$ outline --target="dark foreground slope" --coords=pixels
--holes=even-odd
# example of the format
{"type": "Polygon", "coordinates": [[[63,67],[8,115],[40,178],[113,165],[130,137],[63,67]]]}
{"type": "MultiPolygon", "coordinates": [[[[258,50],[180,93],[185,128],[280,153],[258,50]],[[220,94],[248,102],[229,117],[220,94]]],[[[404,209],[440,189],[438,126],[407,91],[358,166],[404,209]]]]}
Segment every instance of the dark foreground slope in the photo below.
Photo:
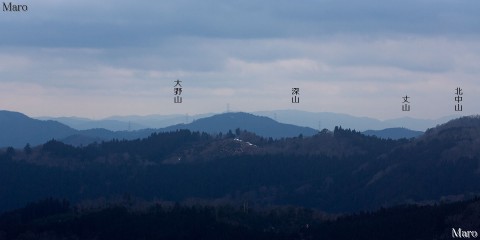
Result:
{"type": "Polygon", "coordinates": [[[27,153],[22,151],[0,153],[0,210],[16,208],[28,202],[49,197],[66,198],[76,203],[87,200],[114,198],[126,194],[145,200],[192,201],[218,202],[235,204],[247,201],[260,206],[291,205],[320,209],[327,212],[353,212],[406,203],[431,202],[446,200],[468,199],[480,192],[479,164],[480,160],[480,120],[476,116],[456,120],[430,130],[422,137],[412,140],[387,140],[365,136],[355,131],[336,128],[334,132],[324,131],[311,137],[299,137],[275,140],[260,137],[244,131],[215,136],[186,130],[155,134],[146,139],[129,141],[113,141],[81,147],[72,147],[56,141],[51,141],[27,153]]]}
{"type": "Polygon", "coordinates": [[[452,231],[480,231],[480,200],[476,199],[455,203],[425,206],[407,205],[383,209],[377,211],[332,217],[306,208],[274,208],[262,209],[228,205],[185,205],[166,203],[145,204],[139,205],[129,198],[125,197],[121,201],[109,206],[99,206],[87,208],[80,206],[70,207],[68,202],[50,199],[31,204],[23,208],[0,215],[0,239],[113,239],[117,240],[128,239],[284,239],[292,240],[299,239],[347,239],[367,240],[386,239],[392,240],[417,239],[452,239],[452,231]]]}

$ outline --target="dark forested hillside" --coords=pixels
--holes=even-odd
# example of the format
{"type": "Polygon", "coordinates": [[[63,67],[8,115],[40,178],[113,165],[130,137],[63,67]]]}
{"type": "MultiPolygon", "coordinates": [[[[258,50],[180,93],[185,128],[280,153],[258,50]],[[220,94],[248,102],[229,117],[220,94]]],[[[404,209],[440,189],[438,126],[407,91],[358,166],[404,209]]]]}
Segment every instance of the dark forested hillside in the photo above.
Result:
{"type": "Polygon", "coordinates": [[[213,202],[236,203],[247,201],[260,206],[289,205],[308,207],[336,213],[375,209],[382,206],[391,206],[395,204],[465,199],[480,192],[479,155],[480,128],[476,127],[480,120],[474,116],[456,120],[428,131],[426,135],[417,139],[388,140],[367,136],[353,130],[338,127],[332,132],[325,130],[311,137],[299,136],[291,138],[274,139],[261,137],[240,129],[217,135],[182,130],[166,133],[155,133],[147,138],[128,141],[116,140],[80,147],[75,147],[53,140],[32,149],[6,149],[0,153],[0,209],[5,210],[14,208],[35,200],[50,197],[66,198],[74,202],[84,201],[89,199],[114,198],[127,194],[145,200],[163,199],[170,201],[184,201],[189,200],[213,202]]]}
{"type": "Polygon", "coordinates": [[[371,240],[382,239],[398,240],[411,239],[452,239],[452,230],[477,231],[480,227],[480,200],[476,199],[447,204],[418,206],[419,205],[405,205],[368,212],[338,216],[330,216],[311,209],[293,207],[257,208],[246,205],[222,205],[176,204],[161,202],[139,204],[125,195],[119,202],[93,206],[77,205],[72,206],[65,200],[48,199],[29,204],[25,207],[0,215],[0,239],[116,239],[233,239],[346,239],[371,240]]]}

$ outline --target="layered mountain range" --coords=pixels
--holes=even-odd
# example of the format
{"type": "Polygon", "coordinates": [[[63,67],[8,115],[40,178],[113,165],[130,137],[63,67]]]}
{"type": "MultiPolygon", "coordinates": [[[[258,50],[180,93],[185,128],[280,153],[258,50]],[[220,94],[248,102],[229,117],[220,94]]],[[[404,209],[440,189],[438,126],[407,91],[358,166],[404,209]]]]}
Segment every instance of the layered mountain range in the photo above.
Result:
{"type": "MultiPolygon", "coordinates": [[[[10,147],[21,148],[28,144],[33,146],[44,143],[49,140],[54,139],[76,146],[87,145],[94,142],[108,141],[114,139],[124,139],[129,140],[145,138],[156,132],[167,132],[182,129],[205,132],[211,134],[225,133],[239,129],[246,130],[263,137],[271,137],[275,139],[298,136],[298,135],[309,136],[316,134],[319,130],[313,128],[278,122],[268,117],[239,112],[214,115],[206,114],[204,118],[200,118],[189,123],[181,123],[161,128],[149,128],[134,130],[126,130],[116,131],[105,128],[97,128],[85,129],[86,126],[106,127],[111,126],[115,129],[121,129],[116,125],[144,126],[136,123],[127,123],[112,119],[94,122],[87,119],[77,118],[58,118],[54,120],[40,120],[31,118],[21,113],[5,111],[0,111],[0,147],[10,147]],[[74,126],[80,127],[75,130],[74,126]]],[[[404,128],[390,128],[392,129],[366,131],[364,134],[393,139],[417,137],[423,133],[419,131],[415,131],[404,128]]],[[[156,120],[160,123],[174,119],[179,119],[177,115],[169,117],[151,116],[146,118],[136,117],[125,117],[121,119],[131,119],[152,124],[156,120]]],[[[339,123],[347,121],[355,122],[356,117],[345,117],[348,115],[337,115],[339,123]]],[[[325,117],[324,122],[331,122],[334,115],[325,117]]],[[[304,119],[313,119],[313,117],[307,117],[304,119]]],[[[377,124],[372,120],[368,121],[373,121],[372,125],[377,124]]],[[[298,115],[303,113],[294,112],[298,115]]]]}
{"type": "Polygon", "coordinates": [[[460,118],[430,129],[424,134],[416,138],[394,140],[368,136],[354,130],[337,127],[332,131],[326,129],[308,136],[301,134],[291,137],[280,138],[264,137],[240,128],[224,133],[209,134],[201,131],[177,130],[152,133],[148,138],[129,140],[113,140],[77,147],[53,140],[32,148],[23,150],[7,149],[0,153],[0,198],[5,200],[0,207],[6,209],[20,206],[24,203],[52,196],[70,199],[74,202],[93,201],[97,199],[114,198],[125,194],[147,200],[162,199],[170,201],[201,201],[221,203],[235,203],[247,201],[257,206],[290,205],[314,208],[329,212],[353,212],[406,203],[429,203],[467,199],[480,193],[480,187],[477,183],[480,179],[480,118],[473,116],[460,118]]]}

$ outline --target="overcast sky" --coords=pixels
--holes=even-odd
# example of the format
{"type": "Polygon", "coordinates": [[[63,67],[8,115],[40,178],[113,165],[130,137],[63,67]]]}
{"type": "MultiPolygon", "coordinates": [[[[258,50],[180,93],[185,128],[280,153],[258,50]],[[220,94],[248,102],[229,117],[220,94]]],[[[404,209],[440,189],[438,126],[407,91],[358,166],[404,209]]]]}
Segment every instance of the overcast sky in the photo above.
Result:
{"type": "Polygon", "coordinates": [[[15,4],[28,4],[28,12],[0,12],[0,108],[24,113],[31,116],[78,116],[98,119],[113,115],[134,115],[187,113],[224,112],[228,103],[232,111],[251,111],[286,109],[295,109],[316,112],[336,112],[385,119],[401,117],[435,118],[455,114],[454,107],[455,88],[463,88],[463,115],[480,113],[480,0],[424,0],[304,1],[269,0],[257,1],[244,0],[238,1],[216,0],[191,1],[187,0],[164,1],[82,0],[32,0],[11,2],[15,4]],[[173,103],[173,88],[177,79],[181,79],[183,104],[173,103]],[[300,104],[291,104],[292,90],[295,86],[300,88],[300,104]],[[404,95],[410,96],[411,112],[402,112],[401,108],[404,95]]]}

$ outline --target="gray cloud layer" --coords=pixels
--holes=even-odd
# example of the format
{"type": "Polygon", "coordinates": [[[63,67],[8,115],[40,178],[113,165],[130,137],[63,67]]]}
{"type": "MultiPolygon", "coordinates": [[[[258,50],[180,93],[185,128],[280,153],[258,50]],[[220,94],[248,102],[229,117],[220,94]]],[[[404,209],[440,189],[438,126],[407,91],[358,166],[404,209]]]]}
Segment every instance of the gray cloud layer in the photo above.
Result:
{"type": "Polygon", "coordinates": [[[334,111],[383,118],[405,116],[397,110],[403,95],[412,94],[416,109],[425,109],[410,113],[418,117],[434,117],[452,114],[452,89],[460,85],[467,90],[466,114],[477,113],[480,109],[471,103],[480,101],[480,89],[477,85],[480,59],[479,31],[480,27],[479,2],[474,0],[409,1],[272,1],[186,1],[71,1],[46,0],[29,2],[29,11],[25,13],[0,13],[0,20],[3,24],[0,46],[0,107],[36,115],[78,115],[92,117],[125,114],[174,113],[221,111],[228,101],[235,110],[251,111],[293,107],[313,111],[334,111]],[[180,106],[171,104],[172,81],[179,78],[185,81],[185,98],[191,100],[180,106]],[[302,87],[302,104],[293,106],[289,102],[289,89],[297,86],[302,87]]]}
{"type": "Polygon", "coordinates": [[[448,1],[444,0],[414,0],[400,1],[386,0],[348,1],[344,0],[326,1],[225,1],[216,0],[194,1],[78,1],[34,1],[29,3],[30,11],[26,17],[4,14],[0,17],[5,22],[2,39],[2,45],[13,46],[66,47],[103,48],[124,46],[157,45],[170,38],[187,37],[245,39],[323,37],[333,34],[359,34],[363,35],[382,34],[408,34],[438,36],[478,35],[480,24],[478,11],[480,2],[473,0],[448,1]]]}

